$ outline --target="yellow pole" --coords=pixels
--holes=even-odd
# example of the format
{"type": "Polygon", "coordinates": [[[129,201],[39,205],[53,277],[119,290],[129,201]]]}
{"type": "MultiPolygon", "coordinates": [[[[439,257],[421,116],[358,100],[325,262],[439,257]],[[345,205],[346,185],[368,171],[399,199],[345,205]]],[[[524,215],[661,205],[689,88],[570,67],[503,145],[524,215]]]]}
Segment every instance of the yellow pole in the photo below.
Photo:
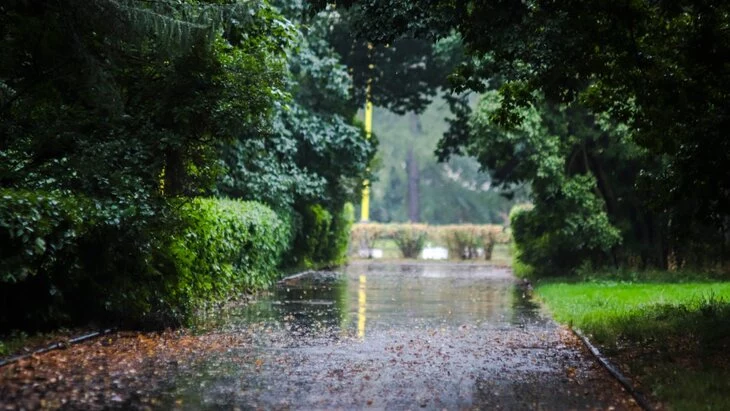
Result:
{"type": "MultiPolygon", "coordinates": [[[[365,222],[369,221],[369,197],[370,191],[369,180],[365,180],[362,192],[361,211],[361,222],[365,222]]],[[[367,139],[371,139],[372,127],[372,103],[370,100],[370,86],[368,83],[367,90],[367,98],[365,108],[365,130],[367,139]]]]}
{"type": "MultiPolygon", "coordinates": [[[[365,116],[365,131],[367,140],[371,139],[372,129],[372,118],[373,108],[371,100],[371,86],[372,78],[369,78],[367,82],[366,93],[365,116]]],[[[370,188],[369,180],[365,179],[362,192],[361,211],[361,222],[369,222],[370,188]]],[[[370,53],[372,49],[372,45],[368,43],[368,52],[370,53]]],[[[371,70],[374,68],[372,63],[367,67],[371,70]]]]}
{"type": "Polygon", "coordinates": [[[358,338],[365,338],[366,322],[366,275],[359,275],[358,302],[358,333],[357,331],[358,338]]]}

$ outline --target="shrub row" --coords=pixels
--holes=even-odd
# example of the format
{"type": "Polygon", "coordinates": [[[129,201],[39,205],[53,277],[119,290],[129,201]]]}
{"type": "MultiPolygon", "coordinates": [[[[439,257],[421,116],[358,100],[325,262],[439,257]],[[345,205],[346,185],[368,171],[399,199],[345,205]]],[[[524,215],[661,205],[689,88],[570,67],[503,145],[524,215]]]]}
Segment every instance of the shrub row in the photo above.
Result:
{"type": "Polygon", "coordinates": [[[260,203],[226,199],[197,198],[180,206],[180,213],[185,227],[182,233],[173,237],[169,245],[169,261],[174,265],[178,280],[169,291],[177,298],[173,305],[179,307],[192,302],[195,307],[203,302],[221,300],[238,291],[266,288],[275,281],[284,252],[289,248],[292,236],[291,223],[260,203]]]}
{"type": "Polygon", "coordinates": [[[2,189],[0,195],[0,328],[33,329],[95,318],[107,319],[119,314],[150,312],[153,302],[161,300],[153,289],[144,285],[154,277],[161,285],[166,278],[154,271],[151,257],[161,249],[159,240],[165,233],[142,229],[140,224],[150,212],[121,201],[110,207],[102,201],[95,201],[66,192],[46,192],[2,189]],[[134,288],[128,284],[142,282],[134,288]]]}
{"type": "Polygon", "coordinates": [[[32,330],[90,321],[122,322],[136,326],[152,326],[175,325],[186,321],[194,308],[205,301],[219,300],[242,290],[266,286],[274,280],[284,252],[289,249],[293,233],[290,219],[281,217],[267,207],[258,203],[216,199],[175,200],[171,203],[161,201],[153,208],[136,206],[134,202],[91,200],[65,192],[36,192],[0,189],[0,331],[15,328],[32,330]]]}
{"type": "Polygon", "coordinates": [[[392,237],[404,258],[417,258],[423,249],[429,234],[429,229],[427,225],[421,224],[400,224],[393,228],[392,237]]]}
{"type": "Polygon", "coordinates": [[[79,262],[76,256],[80,240],[91,225],[84,223],[85,212],[91,208],[87,202],[76,198],[58,194],[15,191],[0,189],[0,324],[21,326],[26,325],[35,326],[60,316],[59,306],[69,297],[65,291],[67,284],[75,282],[78,272],[79,262]]]}
{"type": "Polygon", "coordinates": [[[320,204],[306,205],[302,211],[294,211],[293,214],[299,222],[295,224],[296,230],[296,237],[287,262],[290,268],[305,269],[339,266],[346,262],[351,227],[354,221],[354,208],[351,203],[346,203],[343,207],[333,214],[320,204]]]}
{"type": "Polygon", "coordinates": [[[498,243],[510,243],[510,238],[501,225],[474,225],[468,224],[458,225],[431,226],[423,224],[398,224],[360,223],[353,226],[351,233],[351,243],[355,251],[362,249],[374,249],[378,240],[390,239],[395,242],[404,258],[417,258],[428,241],[445,246],[449,251],[450,258],[472,259],[479,258],[478,250],[483,250],[485,259],[490,260],[494,246],[498,243]]]}
{"type": "Polygon", "coordinates": [[[497,242],[504,243],[509,243],[509,238],[503,232],[502,226],[494,225],[449,225],[438,227],[438,232],[449,251],[449,255],[458,256],[463,259],[471,259],[478,258],[478,250],[481,249],[486,260],[491,260],[494,247],[497,242]]]}

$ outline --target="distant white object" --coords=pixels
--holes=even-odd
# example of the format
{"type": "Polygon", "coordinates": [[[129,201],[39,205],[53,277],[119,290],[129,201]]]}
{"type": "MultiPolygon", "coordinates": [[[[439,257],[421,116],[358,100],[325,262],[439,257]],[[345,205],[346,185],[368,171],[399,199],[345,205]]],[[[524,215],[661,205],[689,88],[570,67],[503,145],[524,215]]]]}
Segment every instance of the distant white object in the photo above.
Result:
{"type": "Polygon", "coordinates": [[[422,252],[422,259],[443,260],[448,259],[448,249],[443,247],[425,247],[422,252]]]}
{"type": "Polygon", "coordinates": [[[378,259],[383,258],[383,251],[382,249],[372,248],[374,249],[361,248],[358,254],[360,258],[369,258],[378,259]]]}

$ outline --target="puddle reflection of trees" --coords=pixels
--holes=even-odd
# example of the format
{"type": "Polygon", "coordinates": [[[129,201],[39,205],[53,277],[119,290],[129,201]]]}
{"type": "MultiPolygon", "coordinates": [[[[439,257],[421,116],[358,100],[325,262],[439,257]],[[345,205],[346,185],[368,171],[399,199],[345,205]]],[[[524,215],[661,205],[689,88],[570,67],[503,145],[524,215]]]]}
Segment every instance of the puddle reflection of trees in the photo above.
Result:
{"type": "Polygon", "coordinates": [[[244,328],[253,323],[272,323],[289,329],[294,336],[310,335],[325,330],[331,335],[338,333],[340,337],[365,337],[369,328],[376,327],[385,329],[404,324],[441,327],[477,322],[497,325],[533,323],[541,320],[539,306],[532,301],[523,287],[515,285],[515,279],[499,275],[490,276],[489,268],[429,266],[367,266],[352,272],[335,281],[316,283],[305,283],[278,288],[272,296],[252,305],[223,310],[218,315],[207,318],[206,328],[229,329],[244,328]]]}
{"type": "Polygon", "coordinates": [[[497,324],[523,322],[521,316],[525,313],[532,315],[528,304],[516,290],[513,279],[502,275],[491,277],[483,270],[490,270],[484,267],[466,267],[457,269],[441,266],[396,266],[390,267],[381,265],[376,268],[364,267],[348,276],[350,282],[349,293],[352,302],[349,311],[357,323],[357,334],[361,337],[365,335],[364,327],[367,321],[369,327],[387,327],[407,323],[435,327],[477,322],[497,324]]]}
{"type": "Polygon", "coordinates": [[[274,313],[278,320],[283,321],[285,326],[295,336],[304,336],[337,337],[347,314],[348,300],[347,281],[343,279],[322,284],[306,284],[296,287],[283,287],[277,292],[274,313]]]}

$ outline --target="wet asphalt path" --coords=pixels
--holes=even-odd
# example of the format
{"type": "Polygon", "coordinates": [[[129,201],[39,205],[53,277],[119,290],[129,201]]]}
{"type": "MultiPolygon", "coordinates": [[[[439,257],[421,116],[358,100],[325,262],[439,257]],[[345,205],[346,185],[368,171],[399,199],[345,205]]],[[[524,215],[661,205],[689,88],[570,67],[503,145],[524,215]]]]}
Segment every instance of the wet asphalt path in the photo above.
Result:
{"type": "Polygon", "coordinates": [[[567,331],[557,326],[530,300],[509,269],[482,265],[434,264],[395,265],[372,263],[355,263],[341,275],[306,276],[284,282],[273,296],[252,305],[226,310],[202,322],[199,333],[248,334],[251,340],[207,358],[174,379],[159,396],[162,408],[201,409],[635,409],[633,402],[567,331]]]}

